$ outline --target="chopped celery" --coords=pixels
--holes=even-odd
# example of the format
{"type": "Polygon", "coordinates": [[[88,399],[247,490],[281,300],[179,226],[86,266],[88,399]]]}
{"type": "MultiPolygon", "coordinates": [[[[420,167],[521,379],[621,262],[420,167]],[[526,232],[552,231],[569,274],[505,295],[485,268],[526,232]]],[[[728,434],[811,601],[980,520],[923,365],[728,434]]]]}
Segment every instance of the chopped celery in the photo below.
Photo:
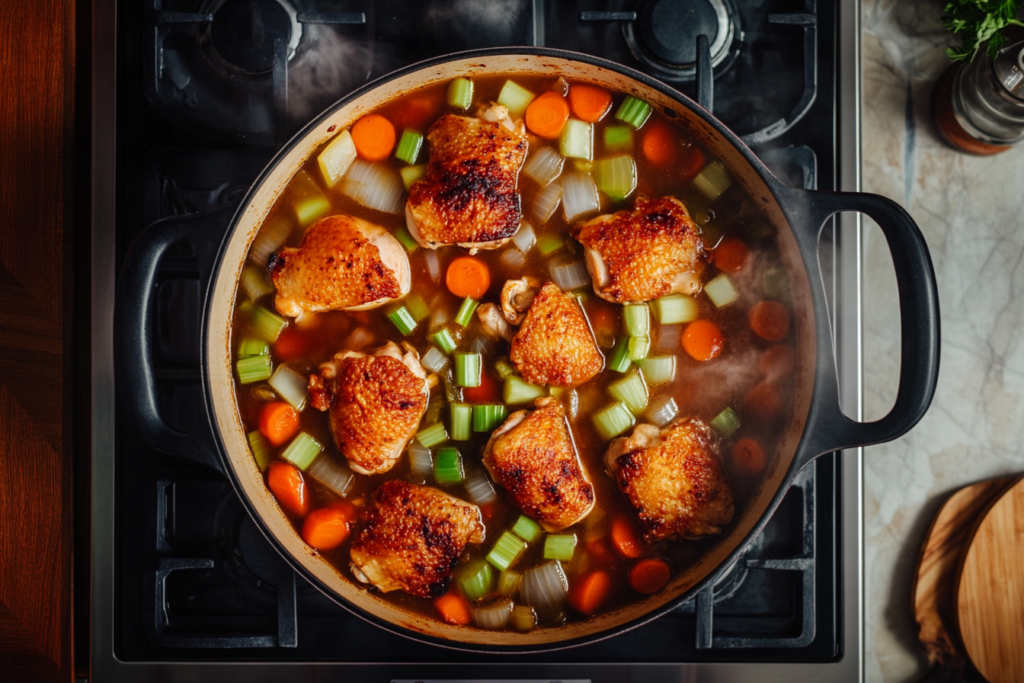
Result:
{"type": "Polygon", "coordinates": [[[464,473],[461,455],[457,449],[453,447],[443,447],[438,449],[434,459],[434,476],[437,483],[442,484],[461,483],[464,478],[464,473]]]}
{"type": "Polygon", "coordinates": [[[266,269],[253,266],[248,266],[243,271],[241,277],[241,284],[247,295],[251,300],[255,301],[267,294],[274,292],[275,288],[270,282],[266,275],[266,269]]]}
{"type": "Polygon", "coordinates": [[[616,402],[593,415],[593,421],[602,439],[607,441],[631,428],[635,422],[635,418],[627,406],[621,402],[616,402]]]}
{"type": "Polygon", "coordinates": [[[540,236],[537,240],[537,246],[542,256],[548,256],[564,247],[564,242],[561,236],[551,233],[547,233],[540,236]]]}
{"type": "Polygon", "coordinates": [[[537,623],[536,614],[532,606],[518,604],[513,607],[511,621],[515,629],[519,631],[529,631],[536,627],[537,623]]]}
{"type": "Polygon", "coordinates": [[[451,416],[451,440],[462,441],[469,440],[472,430],[472,418],[474,406],[462,403],[453,403],[450,408],[451,416]]]}
{"type": "Polygon", "coordinates": [[[769,298],[776,299],[782,298],[785,292],[786,281],[784,273],[780,268],[774,267],[768,267],[764,272],[762,282],[762,286],[765,296],[769,298]]]}
{"type": "Polygon", "coordinates": [[[633,129],[628,126],[609,126],[604,129],[604,143],[605,149],[610,151],[631,150],[634,144],[633,135],[633,129]]]}
{"type": "Polygon", "coordinates": [[[646,122],[651,113],[651,105],[644,101],[629,95],[623,102],[616,113],[615,118],[638,129],[646,122]]]}
{"type": "Polygon", "coordinates": [[[501,404],[488,404],[484,405],[476,405],[472,406],[473,413],[472,420],[473,431],[478,432],[489,432],[493,430],[503,422],[507,416],[507,410],[505,406],[501,404]]]}
{"type": "Polygon", "coordinates": [[[505,381],[503,395],[503,399],[506,404],[513,405],[528,403],[536,399],[547,395],[546,388],[528,383],[521,379],[515,376],[510,376],[505,381]]]}
{"type": "Polygon", "coordinates": [[[431,336],[431,340],[434,341],[443,352],[450,355],[455,349],[457,345],[449,330],[445,328],[431,336]]]}
{"type": "Polygon", "coordinates": [[[257,333],[267,341],[273,343],[288,324],[286,319],[276,314],[261,306],[257,306],[253,309],[252,316],[252,324],[257,333]]]}
{"type": "Polygon", "coordinates": [[[395,157],[409,164],[415,164],[423,144],[424,138],[422,134],[414,130],[406,129],[403,131],[395,153],[395,157]]]}
{"type": "Polygon", "coordinates": [[[630,339],[628,336],[624,336],[616,343],[608,360],[608,368],[619,373],[623,373],[631,367],[632,361],[629,357],[629,343],[630,339]]]}
{"type": "Polygon", "coordinates": [[[294,207],[297,219],[301,227],[306,227],[330,211],[330,204],[328,200],[321,195],[314,195],[302,199],[295,203],[294,207]]]}
{"type": "Polygon", "coordinates": [[[265,470],[271,461],[271,445],[262,434],[257,430],[247,434],[248,441],[255,460],[261,471],[265,470]]]}
{"type": "Polygon", "coordinates": [[[468,296],[462,303],[454,321],[462,327],[468,327],[472,319],[472,316],[480,302],[468,296]]]}
{"type": "Polygon", "coordinates": [[[723,436],[729,436],[735,432],[740,426],[740,421],[735,411],[731,406],[727,406],[724,410],[717,415],[711,422],[712,427],[723,436]]]}
{"type": "Polygon", "coordinates": [[[512,532],[527,542],[533,542],[539,539],[543,532],[539,524],[533,520],[521,514],[512,528],[512,532]]]}
{"type": "Polygon", "coordinates": [[[416,435],[416,438],[422,446],[429,448],[442,443],[449,439],[442,423],[439,422],[420,430],[416,435]]]}
{"type": "Polygon", "coordinates": [[[589,160],[593,159],[593,125],[570,117],[566,123],[559,138],[559,151],[563,157],[589,160]]]}
{"type": "Polygon", "coordinates": [[[413,183],[423,178],[426,174],[426,165],[415,165],[402,167],[399,172],[406,190],[410,189],[413,183]]]}
{"type": "Polygon", "coordinates": [[[533,93],[512,81],[513,80],[507,80],[502,88],[497,99],[497,103],[504,106],[508,109],[509,115],[515,118],[522,116],[529,105],[535,97],[533,93]]]}
{"type": "Polygon", "coordinates": [[[649,393],[643,377],[637,372],[633,371],[623,378],[608,385],[609,392],[614,398],[623,403],[635,414],[640,414],[646,409],[649,399],[649,393]]]}
{"type": "Polygon", "coordinates": [[[450,83],[447,95],[447,103],[454,108],[464,110],[468,109],[472,105],[474,85],[472,81],[468,79],[460,77],[455,79],[450,83]]]}
{"type": "Polygon", "coordinates": [[[725,274],[721,273],[704,286],[704,291],[717,308],[722,308],[736,301],[739,297],[739,293],[733,284],[730,278],[725,274]]]}
{"type": "Polygon", "coordinates": [[[464,352],[455,353],[456,385],[463,387],[479,387],[481,383],[481,376],[482,372],[481,361],[481,357],[480,353],[464,352]]]}
{"type": "Polygon", "coordinates": [[[399,227],[394,231],[393,235],[402,245],[408,253],[413,253],[418,249],[419,245],[404,227],[399,227]]]}
{"type": "Polygon", "coordinates": [[[408,335],[415,330],[417,323],[413,316],[405,306],[402,306],[397,309],[387,314],[388,318],[403,335],[408,335]]]}
{"type": "Polygon", "coordinates": [[[481,599],[491,592],[494,575],[493,567],[486,561],[481,559],[476,559],[469,562],[460,569],[457,576],[457,583],[462,593],[470,600],[475,601],[481,599]]]}
{"type": "Polygon", "coordinates": [[[631,336],[629,338],[627,354],[630,360],[635,361],[645,358],[649,352],[651,343],[649,336],[631,336]]]}
{"type": "Polygon", "coordinates": [[[613,200],[622,200],[631,194],[636,187],[637,181],[637,175],[635,162],[630,156],[624,154],[605,159],[599,160],[594,163],[593,171],[594,179],[599,189],[613,200]]]}
{"type": "Polygon", "coordinates": [[[248,384],[268,379],[272,373],[272,367],[271,360],[269,355],[259,355],[239,359],[236,364],[240,384],[248,384]]]}
{"type": "Polygon", "coordinates": [[[270,351],[269,346],[265,341],[254,339],[244,339],[239,346],[238,358],[244,358],[252,356],[258,356],[269,355],[270,351]]]}
{"type": "Polygon", "coordinates": [[[418,323],[430,315],[430,308],[419,294],[412,293],[405,299],[405,306],[414,320],[418,323]]]}
{"type": "Polygon", "coordinates": [[[497,585],[496,592],[502,595],[513,595],[518,589],[522,578],[520,573],[513,570],[508,569],[503,571],[499,574],[497,585]]]}
{"type": "Polygon", "coordinates": [[[357,156],[357,151],[349,130],[345,129],[332,140],[318,156],[318,164],[325,183],[329,187],[333,187],[343,176],[357,156]]]}
{"type": "Polygon", "coordinates": [[[651,385],[656,385],[669,383],[674,380],[676,367],[676,358],[672,355],[662,355],[638,360],[637,364],[643,372],[645,381],[651,385]]]}
{"type": "Polygon", "coordinates": [[[575,534],[554,534],[546,536],[544,545],[543,554],[545,559],[553,560],[568,561],[572,559],[576,542],[576,538],[575,534]]]}
{"type": "Polygon", "coordinates": [[[505,531],[498,539],[491,551],[486,557],[486,560],[499,570],[504,571],[515,563],[526,549],[526,543],[510,531],[505,531]]]}
{"type": "Polygon", "coordinates": [[[655,316],[661,324],[666,325],[690,322],[699,318],[699,310],[696,300],[692,297],[681,294],[670,294],[655,300],[651,305],[655,316]]]}
{"type": "Polygon", "coordinates": [[[301,470],[305,471],[319,454],[323,449],[322,445],[311,436],[305,432],[301,432],[281,453],[281,458],[293,464],[301,470]]]}
{"type": "Polygon", "coordinates": [[[693,180],[693,185],[710,200],[714,201],[730,187],[732,183],[732,179],[730,173],[722,162],[718,161],[714,161],[703,169],[693,180]]]}
{"type": "Polygon", "coordinates": [[[648,305],[640,302],[639,304],[624,304],[623,314],[625,325],[627,332],[630,336],[647,336],[650,332],[650,323],[648,305]]]}
{"type": "Polygon", "coordinates": [[[502,358],[495,362],[495,369],[502,380],[504,380],[516,373],[510,362],[506,358],[502,358]]]}

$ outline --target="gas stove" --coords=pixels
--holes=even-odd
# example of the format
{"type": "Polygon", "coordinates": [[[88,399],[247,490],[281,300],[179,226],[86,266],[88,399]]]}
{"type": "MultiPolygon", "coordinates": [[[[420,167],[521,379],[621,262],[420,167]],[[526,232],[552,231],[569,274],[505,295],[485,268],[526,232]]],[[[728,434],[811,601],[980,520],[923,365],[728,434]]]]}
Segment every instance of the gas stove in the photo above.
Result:
{"type": "MultiPolygon", "coordinates": [[[[162,218],[196,214],[215,233],[226,229],[230,211],[277,149],[332,101],[394,69],[431,57],[478,47],[544,46],[594,54],[643,71],[707,103],[784,181],[810,188],[859,190],[859,2],[800,0],[431,0],[143,0],[133,3],[97,0],[94,15],[93,271],[93,544],[92,675],[95,680],[219,679],[227,675],[270,681],[283,675],[366,681],[611,681],[712,680],[857,680],[861,678],[862,578],[860,452],[828,455],[807,468],[757,540],[717,585],[653,623],[596,644],[544,654],[509,656],[467,654],[413,642],[366,624],[312,588],[278,556],[243,509],[227,479],[194,453],[168,453],[141,438],[117,395],[111,337],[115,284],[125,253],[140,230],[162,218]],[[698,59],[698,35],[707,36],[707,51],[698,59]]],[[[194,248],[184,243],[162,260],[155,298],[151,343],[160,412],[171,427],[188,432],[202,419],[199,355],[200,284],[194,248]]],[[[855,217],[839,217],[820,244],[845,411],[860,417],[860,225],[855,217]]]]}

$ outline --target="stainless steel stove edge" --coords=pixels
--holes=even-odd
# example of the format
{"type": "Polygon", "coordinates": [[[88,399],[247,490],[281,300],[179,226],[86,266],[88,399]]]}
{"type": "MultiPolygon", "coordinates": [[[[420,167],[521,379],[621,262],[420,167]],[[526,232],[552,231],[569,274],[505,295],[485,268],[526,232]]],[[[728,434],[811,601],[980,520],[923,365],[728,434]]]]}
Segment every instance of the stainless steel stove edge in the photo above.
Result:
{"type": "MultiPolygon", "coordinates": [[[[124,662],[114,654],[114,371],[112,343],[115,281],[115,169],[116,0],[97,0],[93,3],[92,104],[92,459],[92,578],[91,681],[190,681],[220,683],[226,673],[256,682],[278,680],[288,664],[124,662]]],[[[842,655],[836,663],[816,664],[791,663],[773,664],[753,663],[609,665],[505,665],[501,676],[548,677],[553,673],[579,678],[647,682],[694,680],[728,683],[750,680],[753,666],[759,681],[860,681],[864,678],[863,653],[864,633],[863,590],[862,451],[845,452],[842,461],[842,505],[843,603],[841,631],[842,655]]],[[[859,217],[843,215],[837,224],[835,278],[839,317],[835,322],[842,401],[849,415],[861,418],[862,390],[861,317],[861,225],[859,217]]],[[[860,190],[860,0],[838,0],[840,32],[838,176],[841,190],[860,190]]],[[[390,666],[348,664],[343,667],[314,661],[304,665],[304,680],[387,680],[416,674],[414,665],[390,666]]],[[[478,676],[479,665],[445,666],[447,676],[478,676]]]]}

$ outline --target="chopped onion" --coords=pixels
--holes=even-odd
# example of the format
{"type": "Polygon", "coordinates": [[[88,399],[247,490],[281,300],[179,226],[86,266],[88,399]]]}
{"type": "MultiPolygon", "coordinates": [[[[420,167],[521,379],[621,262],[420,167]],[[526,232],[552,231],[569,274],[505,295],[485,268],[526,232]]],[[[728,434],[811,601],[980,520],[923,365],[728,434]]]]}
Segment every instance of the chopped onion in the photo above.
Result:
{"type": "Polygon", "coordinates": [[[674,399],[670,396],[665,395],[657,398],[651,402],[645,415],[651,422],[660,427],[664,427],[672,421],[678,413],[678,407],[674,399]]]}
{"type": "Polygon", "coordinates": [[[421,363],[426,370],[435,373],[440,373],[448,366],[448,357],[435,346],[431,346],[421,359],[421,363]]]}
{"type": "Polygon", "coordinates": [[[565,160],[554,148],[546,146],[541,148],[530,157],[523,168],[523,173],[534,180],[542,186],[547,186],[561,174],[565,160]]]}
{"type": "Polygon", "coordinates": [[[259,231],[250,248],[249,257],[251,261],[266,269],[270,255],[281,247],[288,238],[291,230],[290,226],[284,219],[265,223],[259,231]]]}
{"type": "Polygon", "coordinates": [[[266,270],[247,265],[243,270],[241,277],[242,286],[250,300],[255,301],[259,299],[264,295],[275,291],[274,287],[270,282],[266,275],[266,270]]]}
{"type": "Polygon", "coordinates": [[[496,342],[492,339],[484,334],[479,334],[470,342],[470,349],[473,353],[477,353],[483,356],[487,356],[492,355],[495,349],[496,342]]]}
{"type": "Polygon", "coordinates": [[[562,185],[561,181],[555,181],[544,188],[534,197],[533,215],[537,222],[542,225],[547,223],[557,208],[561,199],[562,189],[562,185]]]}
{"type": "Polygon", "coordinates": [[[356,476],[346,464],[339,464],[331,457],[325,453],[320,453],[305,472],[311,476],[320,483],[342,497],[346,496],[356,476]]]}
{"type": "Polygon", "coordinates": [[[268,382],[277,393],[297,410],[301,412],[304,408],[308,397],[307,378],[286,365],[279,365],[268,382]]]}
{"type": "Polygon", "coordinates": [[[600,209],[600,200],[597,187],[590,175],[574,172],[565,175],[561,180],[562,190],[563,210],[567,221],[571,222],[577,217],[596,210],[600,209]]]}
{"type": "Polygon", "coordinates": [[[416,475],[420,477],[427,478],[431,477],[433,472],[433,464],[431,454],[431,449],[423,446],[418,440],[413,439],[409,446],[409,459],[411,471],[416,475]]]}
{"type": "Polygon", "coordinates": [[[508,271],[517,273],[525,266],[526,258],[518,249],[505,249],[499,258],[499,262],[503,269],[508,271]]]}
{"type": "Polygon", "coordinates": [[[565,600],[568,588],[568,582],[559,562],[554,560],[529,569],[524,572],[521,587],[521,596],[526,603],[534,608],[541,609],[560,606],[565,600]]]}
{"type": "Polygon", "coordinates": [[[516,247],[524,254],[528,253],[534,245],[536,241],[536,235],[531,224],[526,221],[522,221],[519,229],[512,238],[512,240],[516,247]]]}
{"type": "MultiPolygon", "coordinates": [[[[431,316],[428,328],[428,331],[432,333],[444,327],[446,323],[451,319],[450,310],[445,306],[440,306],[435,308],[431,316]]],[[[435,301],[435,306],[437,306],[435,301]]]]}
{"type": "Polygon", "coordinates": [[[364,348],[374,340],[374,334],[365,328],[359,327],[350,334],[343,343],[344,349],[349,350],[358,351],[364,348]]]}
{"type": "Polygon", "coordinates": [[[681,341],[680,325],[660,325],[658,329],[658,351],[675,351],[679,348],[681,341]]]}
{"type": "Polygon", "coordinates": [[[512,621],[513,626],[520,631],[527,631],[536,627],[537,621],[536,615],[533,609],[527,605],[516,605],[513,610],[512,621]]]}
{"type": "Polygon", "coordinates": [[[487,504],[493,501],[496,497],[494,488],[486,473],[482,470],[477,469],[470,472],[466,479],[465,486],[468,494],[473,503],[479,505],[487,504]]]}
{"type": "Polygon", "coordinates": [[[590,278],[586,267],[582,261],[565,259],[558,259],[550,265],[550,273],[553,281],[564,291],[570,291],[590,284],[590,278]]]}
{"type": "Polygon", "coordinates": [[[512,613],[513,605],[512,600],[505,600],[494,605],[487,607],[479,607],[471,606],[470,608],[475,625],[481,628],[490,629],[500,629],[506,626],[512,613]]]}
{"type": "Polygon", "coordinates": [[[385,165],[372,163],[356,158],[341,181],[341,192],[364,206],[387,213],[398,214],[403,212],[403,201],[404,185],[400,177],[392,170],[385,165]]]}
{"type": "Polygon", "coordinates": [[[439,282],[441,275],[441,269],[438,255],[436,250],[427,249],[424,254],[424,258],[428,271],[429,275],[434,282],[439,282]]]}

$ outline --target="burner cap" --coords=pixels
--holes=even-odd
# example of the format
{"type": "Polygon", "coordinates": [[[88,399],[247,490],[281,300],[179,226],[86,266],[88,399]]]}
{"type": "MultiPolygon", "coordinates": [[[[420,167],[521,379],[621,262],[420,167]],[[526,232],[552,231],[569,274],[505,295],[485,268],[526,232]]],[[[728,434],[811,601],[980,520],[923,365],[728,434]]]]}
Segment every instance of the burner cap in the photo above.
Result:
{"type": "Polygon", "coordinates": [[[642,4],[638,16],[638,28],[643,45],[658,59],[672,65],[686,65],[696,62],[696,38],[702,34],[708,36],[709,44],[714,44],[718,34],[726,27],[720,26],[719,15],[715,10],[715,0],[648,0],[642,4]]]}
{"type": "Polygon", "coordinates": [[[280,38],[286,42],[293,52],[293,14],[279,0],[226,0],[216,11],[211,29],[212,43],[220,55],[229,63],[247,72],[261,72],[270,70],[273,66],[274,46],[275,39],[280,38]]]}

